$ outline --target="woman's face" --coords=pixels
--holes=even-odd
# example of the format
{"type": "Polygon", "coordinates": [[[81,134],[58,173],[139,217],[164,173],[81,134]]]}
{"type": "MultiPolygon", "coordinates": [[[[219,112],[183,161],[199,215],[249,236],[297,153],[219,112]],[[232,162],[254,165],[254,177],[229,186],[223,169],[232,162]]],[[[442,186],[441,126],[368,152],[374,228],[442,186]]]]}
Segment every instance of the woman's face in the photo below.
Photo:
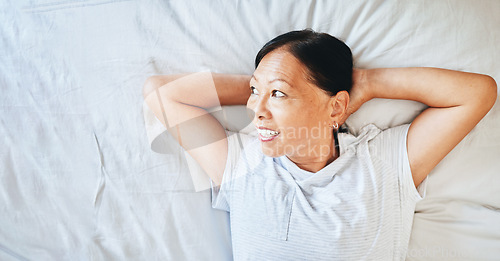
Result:
{"type": "Polygon", "coordinates": [[[314,160],[332,156],[333,140],[333,132],[330,126],[333,122],[332,113],[334,109],[333,102],[335,98],[330,96],[307,79],[308,75],[305,66],[290,53],[282,49],[277,49],[264,57],[256,69],[250,82],[252,93],[246,106],[254,112],[253,122],[258,130],[263,152],[266,156],[277,157],[286,155],[293,161],[314,160]]]}

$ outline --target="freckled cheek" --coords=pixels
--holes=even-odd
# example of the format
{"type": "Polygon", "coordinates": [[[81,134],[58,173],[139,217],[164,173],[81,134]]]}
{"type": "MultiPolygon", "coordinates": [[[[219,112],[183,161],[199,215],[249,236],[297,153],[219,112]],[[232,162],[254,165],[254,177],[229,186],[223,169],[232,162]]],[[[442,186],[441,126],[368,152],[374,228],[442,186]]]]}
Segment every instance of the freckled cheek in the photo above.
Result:
{"type": "Polygon", "coordinates": [[[321,122],[319,118],[318,113],[314,108],[308,108],[304,106],[299,108],[294,107],[290,107],[282,110],[273,110],[273,116],[274,122],[280,127],[283,135],[282,135],[281,139],[287,140],[287,143],[302,143],[306,138],[310,136],[312,131],[318,132],[321,126],[321,122]]]}
{"type": "Polygon", "coordinates": [[[291,112],[280,110],[278,111],[273,111],[273,121],[278,127],[281,134],[280,137],[281,140],[286,140],[289,142],[295,139],[300,138],[297,135],[301,127],[301,122],[300,118],[296,117],[298,112],[291,112]]]}

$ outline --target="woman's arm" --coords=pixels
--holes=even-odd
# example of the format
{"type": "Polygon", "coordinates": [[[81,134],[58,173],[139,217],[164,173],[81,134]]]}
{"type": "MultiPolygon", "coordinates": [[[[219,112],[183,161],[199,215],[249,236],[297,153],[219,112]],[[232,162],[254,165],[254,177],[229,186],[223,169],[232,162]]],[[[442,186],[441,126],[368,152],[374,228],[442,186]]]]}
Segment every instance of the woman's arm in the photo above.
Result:
{"type": "Polygon", "coordinates": [[[354,83],[351,101],[348,110],[348,115],[356,110],[365,102],[373,98],[403,99],[418,101],[430,106],[416,118],[411,125],[408,133],[407,142],[408,155],[414,182],[417,187],[430,172],[475,126],[487,113],[495,103],[497,96],[497,87],[493,78],[485,75],[434,68],[383,68],[367,70],[354,70],[354,83]]]}
{"type": "Polygon", "coordinates": [[[166,127],[169,132],[190,155],[195,159],[214,182],[219,186],[223,174],[228,152],[226,135],[223,126],[205,110],[222,105],[230,105],[245,104],[250,94],[249,84],[250,76],[241,75],[218,74],[207,72],[190,74],[153,76],[147,79],[143,89],[144,98],[149,107],[155,115],[166,127]]]}

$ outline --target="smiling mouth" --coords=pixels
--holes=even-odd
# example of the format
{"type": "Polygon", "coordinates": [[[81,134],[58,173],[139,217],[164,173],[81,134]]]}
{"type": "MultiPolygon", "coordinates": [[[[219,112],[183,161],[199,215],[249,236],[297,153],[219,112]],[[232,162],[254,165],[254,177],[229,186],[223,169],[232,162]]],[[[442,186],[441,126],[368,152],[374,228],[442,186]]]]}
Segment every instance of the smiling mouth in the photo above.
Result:
{"type": "Polygon", "coordinates": [[[257,130],[259,134],[259,138],[260,140],[265,142],[274,140],[280,133],[277,131],[266,129],[257,129],[257,130]]]}

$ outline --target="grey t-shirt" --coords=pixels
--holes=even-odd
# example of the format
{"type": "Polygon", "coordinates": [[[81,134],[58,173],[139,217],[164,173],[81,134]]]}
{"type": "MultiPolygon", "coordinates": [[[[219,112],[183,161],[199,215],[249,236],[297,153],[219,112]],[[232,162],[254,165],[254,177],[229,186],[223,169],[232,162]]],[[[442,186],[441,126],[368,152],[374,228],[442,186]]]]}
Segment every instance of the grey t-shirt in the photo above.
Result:
{"type": "Polygon", "coordinates": [[[357,137],[349,134],[339,133],[340,157],[316,173],[309,172],[299,168],[285,156],[274,158],[265,156],[261,150],[260,141],[254,137],[241,134],[228,135],[228,157],[221,186],[212,187],[212,207],[230,212],[231,229],[234,260],[405,260],[412,224],[415,205],[422,197],[414,186],[407,156],[406,140],[409,124],[382,131],[373,125],[367,125],[357,137]]]}

